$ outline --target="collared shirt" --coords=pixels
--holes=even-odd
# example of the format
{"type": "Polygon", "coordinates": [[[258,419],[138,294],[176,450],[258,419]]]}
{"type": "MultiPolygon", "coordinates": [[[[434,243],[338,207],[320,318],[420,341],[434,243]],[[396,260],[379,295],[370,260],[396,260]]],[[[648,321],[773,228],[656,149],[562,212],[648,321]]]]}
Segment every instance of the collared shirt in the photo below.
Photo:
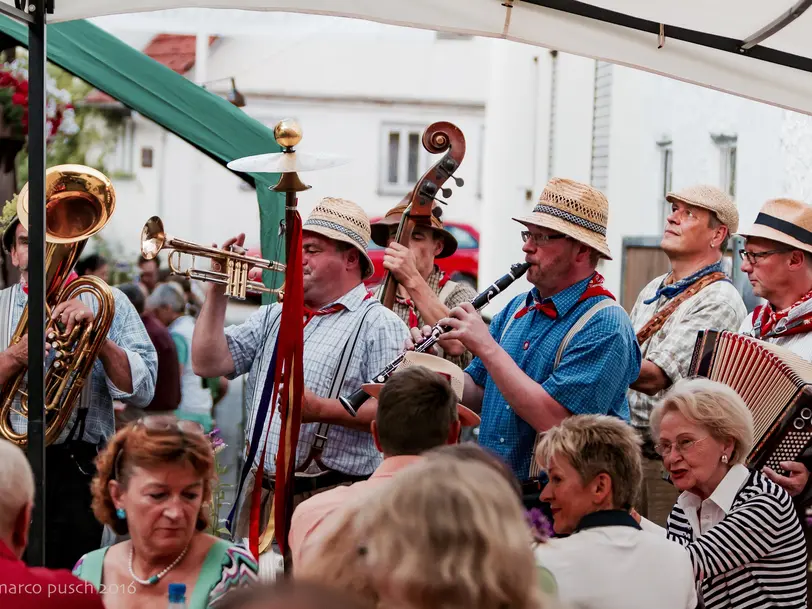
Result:
{"type": "Polygon", "coordinates": [[[104,609],[100,596],[92,585],[77,578],[67,570],[55,570],[28,567],[22,560],[18,559],[4,543],[0,541],[0,604],[3,609],[104,609]]]}
{"type": "Polygon", "coordinates": [[[310,497],[295,508],[292,518],[288,541],[294,561],[298,563],[303,547],[315,539],[317,529],[330,517],[340,511],[342,507],[362,499],[389,482],[395,474],[410,465],[422,459],[419,455],[403,455],[386,458],[367,481],[360,481],[348,486],[340,486],[310,497]]]}
{"type": "MultiPolygon", "coordinates": [[[[366,298],[367,290],[360,284],[324,309],[339,303],[345,307],[336,313],[313,317],[304,328],[304,386],[319,396],[328,397],[344,346],[350,338],[349,334],[368,310],[339,395],[349,395],[382,370],[399,354],[408,335],[408,328],[396,315],[373,298],[366,298]]],[[[246,390],[250,398],[249,426],[246,431],[246,440],[251,440],[263,387],[271,361],[278,331],[282,307],[279,303],[264,306],[250,316],[243,324],[227,328],[225,334],[236,369],[231,379],[249,372],[246,390]]],[[[329,468],[352,475],[364,475],[372,473],[382,460],[369,432],[331,425],[321,461],[329,468]]],[[[281,419],[275,408],[269,435],[266,421],[258,422],[263,426],[261,446],[269,439],[265,460],[265,471],[269,474],[275,472],[275,456],[278,445],[281,419]]],[[[313,423],[301,425],[297,453],[297,468],[304,463],[310,451],[318,424],[313,423]]],[[[260,449],[254,461],[258,466],[260,449]]]]}
{"type": "MultiPolygon", "coordinates": [[[[597,296],[578,302],[591,278],[587,278],[542,301],[555,304],[557,316],[554,320],[539,310],[532,310],[518,319],[513,320],[502,337],[506,325],[519,309],[540,299],[537,289],[516,297],[493,318],[489,328],[491,335],[526,374],[538,382],[556,401],[573,414],[610,414],[628,421],[629,413],[625,392],[639,374],[641,358],[629,318],[623,308],[612,306],[597,312],[574,337],[565,351],[557,369],[553,372],[557,348],[567,333],[583,314],[599,301],[597,296]]],[[[521,481],[528,478],[533,448],[537,433],[532,426],[517,415],[505,400],[480,359],[475,357],[466,370],[477,385],[484,387],[479,442],[502,457],[521,481]]]]}
{"type": "MultiPolygon", "coordinates": [[[[474,288],[463,282],[455,282],[455,286],[444,299],[443,303],[449,310],[465,302],[470,302],[476,297],[477,293],[474,288]]],[[[444,273],[435,265],[426,282],[438,298],[443,289],[439,285],[444,273]]],[[[470,363],[474,356],[467,350],[459,356],[447,355],[442,352],[442,357],[463,369],[470,363]]],[[[393,306],[393,311],[409,326],[410,307],[405,304],[396,301],[393,306]]],[[[425,321],[416,306],[418,327],[424,327],[425,321]]],[[[383,284],[378,291],[379,298],[383,288],[383,284]]],[[[438,344],[437,349],[442,350],[438,344]]]]}
{"type": "Polygon", "coordinates": [[[166,327],[152,314],[146,312],[141,318],[150,339],[155,348],[157,356],[157,373],[153,400],[143,409],[148,411],[162,412],[175,410],[181,401],[180,374],[180,366],[175,345],[166,327]]]}
{"type": "Polygon", "coordinates": [[[724,487],[714,501],[714,521],[726,509],[724,516],[714,524],[691,520],[678,501],[668,518],[667,537],[685,547],[693,566],[694,578],[700,588],[706,609],[726,609],[742,607],[781,607],[803,609],[807,607],[807,563],[806,542],[794,504],[786,491],[758,471],[749,472],[746,480],[741,484],[741,470],[734,466],[719,485],[724,487]],[[730,494],[739,489],[730,502],[730,494]]]}
{"type": "MultiPolygon", "coordinates": [[[[736,288],[729,281],[716,281],[683,302],[670,316],[659,331],[655,333],[640,347],[643,358],[652,362],[661,368],[672,384],[687,376],[699,330],[709,329],[737,331],[742,320],[746,315],[746,308],[736,288]]],[[[664,296],[648,305],[643,302],[653,297],[668,274],[651,281],[640,293],[630,315],[636,334],[660,310],[672,301],[664,296]]],[[[648,437],[649,418],[652,408],[662,397],[663,391],[653,396],[629,389],[628,396],[632,424],[644,437],[648,437]]]]}
{"type": "Polygon", "coordinates": [[[709,497],[704,500],[692,492],[685,491],[677,498],[677,504],[683,511],[693,531],[695,537],[702,535],[724,519],[730,511],[734,500],[748,479],[750,474],[749,470],[741,464],[735,464],[729,471],[709,497]]]}
{"type": "Polygon", "coordinates": [[[615,510],[587,515],[583,520],[578,531],[567,537],[549,539],[535,547],[534,553],[538,566],[548,569],[555,578],[558,590],[557,597],[566,606],[607,609],[695,609],[697,601],[696,589],[690,560],[686,552],[663,536],[640,530],[628,514],[624,515],[628,523],[615,516],[615,510]],[[594,519],[588,526],[583,526],[594,519]]]}
{"type": "MultiPolygon", "coordinates": [[[[770,343],[772,343],[789,350],[808,361],[812,362],[812,332],[807,332],[798,334],[771,336],[767,338],[755,337],[770,343]]],[[[779,321],[778,328],[785,326],[790,324],[798,318],[802,317],[812,310],[812,300],[809,300],[790,312],[788,316],[779,321]]],[[[752,336],[754,327],[752,314],[748,314],[744,318],[739,328],[740,333],[752,336]]]]}
{"type": "MultiPolygon", "coordinates": [[[[97,358],[91,374],[91,392],[78,399],[84,405],[89,396],[89,403],[84,426],[84,436],[80,439],[77,434],[74,439],[94,444],[99,444],[109,439],[115,433],[114,400],[123,401],[132,406],[143,407],[149,404],[153,398],[157,373],[157,353],[137,312],[127,297],[117,288],[111,287],[115,305],[114,317],[107,337],[126,352],[129,363],[133,388],[131,392],[126,392],[116,387],[106,374],[102,362],[97,358]]],[[[10,308],[0,311],[0,323],[6,323],[6,336],[12,336],[28,300],[19,283],[3,291],[9,298],[0,298],[1,303],[10,303],[10,308]]],[[[14,429],[22,434],[27,428],[27,418],[12,411],[10,417],[14,429]]],[[[68,423],[56,443],[62,443],[68,438],[77,418],[80,407],[76,406],[68,423]]],[[[95,314],[98,307],[96,298],[83,294],[80,298],[95,314]]]]}

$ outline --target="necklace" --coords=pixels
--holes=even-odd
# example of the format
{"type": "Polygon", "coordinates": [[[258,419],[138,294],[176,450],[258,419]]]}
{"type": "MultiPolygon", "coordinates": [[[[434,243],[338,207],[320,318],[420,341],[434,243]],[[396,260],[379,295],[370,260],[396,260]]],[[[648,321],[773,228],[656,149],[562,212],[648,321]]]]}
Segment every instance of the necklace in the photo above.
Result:
{"type": "Polygon", "coordinates": [[[180,555],[166,568],[157,574],[152,576],[146,580],[140,579],[134,574],[133,567],[133,560],[134,550],[132,544],[129,553],[129,564],[128,562],[129,573],[133,580],[144,586],[157,584],[165,575],[180,563],[188,551],[190,543],[188,544],[180,555]]]}

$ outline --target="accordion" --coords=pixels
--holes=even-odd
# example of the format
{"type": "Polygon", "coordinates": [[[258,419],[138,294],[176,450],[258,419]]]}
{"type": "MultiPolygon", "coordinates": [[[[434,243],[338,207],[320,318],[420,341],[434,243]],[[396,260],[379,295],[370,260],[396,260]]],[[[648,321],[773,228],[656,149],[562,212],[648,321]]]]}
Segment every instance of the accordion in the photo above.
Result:
{"type": "Polygon", "coordinates": [[[691,376],[701,376],[723,383],[736,391],[751,411],[754,422],[754,446],[747,459],[747,466],[759,469],[766,465],[780,472],[780,462],[797,460],[812,441],[812,363],[782,347],[747,336],[726,331],[707,330],[700,331],[694,349],[690,370],[691,376]]]}

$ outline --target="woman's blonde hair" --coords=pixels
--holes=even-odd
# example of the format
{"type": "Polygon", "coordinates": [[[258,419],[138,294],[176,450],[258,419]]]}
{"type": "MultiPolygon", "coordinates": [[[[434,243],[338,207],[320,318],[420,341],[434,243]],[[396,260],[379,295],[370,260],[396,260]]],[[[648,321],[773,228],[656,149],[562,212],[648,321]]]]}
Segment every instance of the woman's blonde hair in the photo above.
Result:
{"type": "Polygon", "coordinates": [[[537,609],[541,606],[541,593],[531,545],[531,536],[520,502],[504,478],[492,468],[482,463],[437,455],[399,472],[390,483],[343,512],[317,546],[308,548],[312,553],[296,572],[297,578],[310,578],[348,590],[388,607],[395,603],[400,609],[537,609]]]}
{"type": "Polygon", "coordinates": [[[612,485],[612,504],[617,509],[627,509],[636,503],[643,479],[642,461],[640,447],[641,442],[635,431],[625,422],[614,417],[599,415],[581,415],[569,417],[545,433],[536,450],[536,459],[541,467],[547,469],[550,459],[555,455],[559,455],[567,460],[578,473],[583,483],[587,484],[600,474],[605,473],[610,477],[612,485]]]}
{"type": "Polygon", "coordinates": [[[754,443],[754,426],[751,412],[738,394],[729,386],[704,378],[697,377],[680,380],[669,389],[660,403],[655,406],[650,417],[651,434],[655,442],[659,442],[660,428],[664,415],[670,412],[678,412],[688,420],[706,429],[710,435],[720,441],[734,440],[734,449],[729,461],[730,465],[744,463],[754,443]]]}

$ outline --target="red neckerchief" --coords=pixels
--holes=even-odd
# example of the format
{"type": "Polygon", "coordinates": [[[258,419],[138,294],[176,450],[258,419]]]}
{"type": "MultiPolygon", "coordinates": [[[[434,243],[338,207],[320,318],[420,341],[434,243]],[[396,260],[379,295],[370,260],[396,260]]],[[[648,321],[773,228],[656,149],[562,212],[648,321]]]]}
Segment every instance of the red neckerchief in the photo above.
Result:
{"type": "MultiPolygon", "coordinates": [[[[313,317],[334,314],[346,308],[342,303],[336,303],[326,307],[315,311],[304,306],[304,326],[306,326],[313,317]]],[[[374,296],[374,292],[367,289],[363,302],[374,296]]]]}
{"type": "MultiPolygon", "coordinates": [[[[409,319],[408,324],[410,328],[415,328],[419,327],[418,313],[414,302],[409,298],[404,298],[396,295],[396,302],[409,308],[409,319]]],[[[440,278],[438,284],[438,290],[441,290],[449,280],[451,278],[445,274],[445,272],[441,271],[440,278]]]]}
{"type": "MultiPolygon", "coordinates": [[[[603,286],[604,280],[603,276],[595,272],[586,287],[576,304],[596,296],[605,296],[615,300],[614,295],[603,286]]],[[[545,302],[535,302],[522,308],[515,314],[514,319],[518,319],[522,317],[532,310],[540,311],[552,319],[557,319],[558,313],[552,299],[545,302]]]]}
{"type": "Polygon", "coordinates": [[[768,338],[772,336],[783,336],[804,333],[812,331],[812,311],[792,320],[785,328],[775,331],[776,326],[780,320],[787,318],[795,309],[812,298],[812,290],[794,304],[780,311],[775,311],[769,303],[755,308],[752,315],[752,322],[755,330],[759,334],[758,338],[768,338]]]}
{"type": "Polygon", "coordinates": [[[27,296],[29,292],[28,285],[29,284],[21,282],[21,288],[23,292],[24,292],[27,296]]]}

